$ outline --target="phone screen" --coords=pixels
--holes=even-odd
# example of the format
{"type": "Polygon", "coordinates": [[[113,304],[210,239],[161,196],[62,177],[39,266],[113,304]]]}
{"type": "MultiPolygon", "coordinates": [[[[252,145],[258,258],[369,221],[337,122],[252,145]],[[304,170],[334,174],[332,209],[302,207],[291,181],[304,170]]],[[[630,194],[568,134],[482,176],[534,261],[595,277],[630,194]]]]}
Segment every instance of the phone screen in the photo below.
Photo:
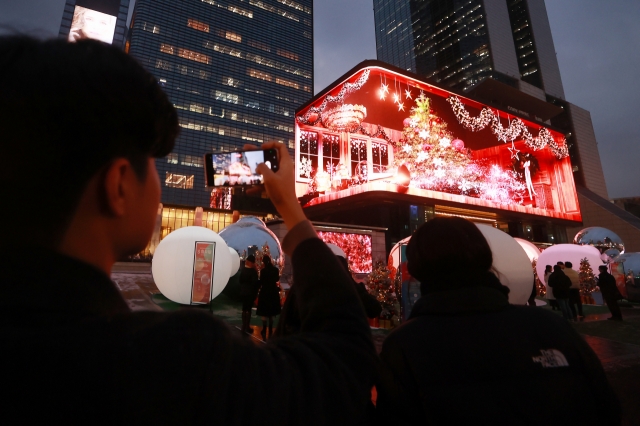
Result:
{"type": "Polygon", "coordinates": [[[256,168],[258,164],[264,163],[273,170],[277,172],[277,155],[275,150],[271,149],[267,150],[256,150],[236,152],[205,154],[205,168],[207,183],[208,186],[222,186],[255,185],[263,183],[262,175],[257,173],[256,168]]]}

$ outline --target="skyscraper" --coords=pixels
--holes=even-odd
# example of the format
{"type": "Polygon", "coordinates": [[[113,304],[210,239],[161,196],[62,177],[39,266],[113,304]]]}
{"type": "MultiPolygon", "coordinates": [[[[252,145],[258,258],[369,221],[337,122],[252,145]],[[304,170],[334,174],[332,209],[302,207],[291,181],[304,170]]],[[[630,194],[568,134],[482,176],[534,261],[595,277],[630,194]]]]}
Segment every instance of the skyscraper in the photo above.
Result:
{"type": "MultiPolygon", "coordinates": [[[[593,225],[607,226],[607,222],[619,222],[620,229],[629,227],[622,211],[610,205],[591,118],[589,112],[566,101],[544,0],[374,0],[374,11],[378,59],[424,76],[436,84],[461,90],[482,102],[512,112],[517,116],[553,126],[564,133],[569,144],[570,155],[586,226],[593,225]],[[606,216],[611,219],[602,220],[606,216]]],[[[634,236],[640,243],[640,229],[635,229],[634,236]]],[[[577,229],[567,231],[573,235],[577,229]]]]}
{"type": "MultiPolygon", "coordinates": [[[[131,22],[126,50],[154,74],[177,109],[182,130],[173,152],[166,158],[157,160],[157,167],[164,185],[162,199],[163,205],[184,208],[192,218],[194,207],[211,207],[212,189],[205,187],[203,157],[204,153],[233,151],[247,143],[259,145],[270,140],[280,141],[293,148],[294,110],[313,94],[312,0],[137,0],[131,22]]],[[[219,208],[243,209],[229,205],[228,198],[219,208]]]]}

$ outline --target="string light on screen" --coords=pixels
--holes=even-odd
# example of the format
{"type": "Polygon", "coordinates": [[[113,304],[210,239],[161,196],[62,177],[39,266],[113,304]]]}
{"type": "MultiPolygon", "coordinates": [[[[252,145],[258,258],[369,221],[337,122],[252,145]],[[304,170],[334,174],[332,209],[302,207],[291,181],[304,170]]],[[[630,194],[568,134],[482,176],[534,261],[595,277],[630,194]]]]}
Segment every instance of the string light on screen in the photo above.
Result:
{"type": "Polygon", "coordinates": [[[507,128],[504,128],[498,115],[487,107],[483,108],[478,117],[471,117],[458,97],[452,96],[447,99],[460,124],[462,124],[465,128],[474,132],[480,131],[490,125],[492,133],[500,140],[506,143],[506,141],[513,141],[521,135],[524,140],[526,145],[535,150],[539,150],[547,146],[559,160],[569,155],[566,140],[562,138],[560,146],[555,140],[547,128],[542,127],[537,137],[532,135],[523,121],[518,118],[513,119],[509,124],[507,128]]]}

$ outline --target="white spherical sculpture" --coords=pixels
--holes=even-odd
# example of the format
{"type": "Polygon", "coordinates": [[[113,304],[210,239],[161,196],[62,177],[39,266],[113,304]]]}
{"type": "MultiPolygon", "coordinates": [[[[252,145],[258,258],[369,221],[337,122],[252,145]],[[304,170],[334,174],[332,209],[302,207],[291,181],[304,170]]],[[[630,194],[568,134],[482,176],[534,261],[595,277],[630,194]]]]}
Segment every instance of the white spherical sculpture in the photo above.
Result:
{"type": "Polygon", "coordinates": [[[229,280],[232,268],[232,256],[226,243],[218,234],[207,228],[196,226],[192,226],[179,229],[171,233],[160,242],[156,249],[152,263],[152,275],[157,286],[164,296],[177,303],[184,304],[206,304],[221,293],[229,280]]]}
{"type": "Polygon", "coordinates": [[[475,224],[487,240],[493,255],[493,268],[497,271],[497,275],[501,283],[510,289],[509,296],[509,303],[517,305],[525,305],[532,291],[534,279],[532,265],[527,254],[521,246],[514,238],[502,231],[487,225],[475,224]]]}
{"type": "Polygon", "coordinates": [[[230,257],[231,265],[230,276],[234,276],[238,271],[240,267],[240,259],[239,255],[237,251],[231,247],[228,247],[230,253],[231,259],[230,257]]]}
{"type": "Polygon", "coordinates": [[[518,238],[514,238],[521,246],[522,247],[529,258],[529,259],[532,263],[534,259],[538,259],[539,256],[541,252],[540,251],[534,244],[526,240],[518,238]]]}
{"type": "MultiPolygon", "coordinates": [[[[598,249],[590,245],[562,244],[557,244],[546,249],[539,255],[536,267],[536,271],[540,279],[544,284],[545,265],[555,266],[559,261],[564,262],[568,261],[572,263],[572,269],[579,271],[581,259],[587,258],[595,274],[598,273],[598,266],[603,264],[600,258],[600,253],[598,249]]],[[[548,287],[546,291],[551,291],[548,287]]]]}

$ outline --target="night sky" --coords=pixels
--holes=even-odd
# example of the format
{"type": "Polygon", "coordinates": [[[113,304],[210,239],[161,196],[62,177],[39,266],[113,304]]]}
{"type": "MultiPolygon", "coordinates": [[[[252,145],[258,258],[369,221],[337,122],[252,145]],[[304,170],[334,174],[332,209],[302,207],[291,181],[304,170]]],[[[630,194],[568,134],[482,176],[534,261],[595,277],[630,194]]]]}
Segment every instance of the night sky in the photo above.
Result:
{"type": "MultiPolygon", "coordinates": [[[[594,126],[610,198],[640,196],[640,68],[640,24],[640,0],[547,0],[546,4],[566,97],[568,101],[590,111],[594,126]]],[[[314,0],[314,28],[315,92],[320,91],[361,61],[376,58],[372,0],[314,0]]],[[[57,36],[65,0],[0,0],[0,33],[15,29],[41,36],[57,36]]]]}

